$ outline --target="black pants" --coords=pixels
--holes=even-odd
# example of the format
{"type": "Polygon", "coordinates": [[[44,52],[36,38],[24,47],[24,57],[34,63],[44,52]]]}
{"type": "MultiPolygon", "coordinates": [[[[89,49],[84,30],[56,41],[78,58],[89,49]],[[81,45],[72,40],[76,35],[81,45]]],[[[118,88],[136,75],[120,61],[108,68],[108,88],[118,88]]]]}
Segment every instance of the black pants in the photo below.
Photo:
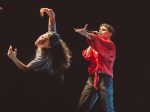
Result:
{"type": "Polygon", "coordinates": [[[100,107],[102,107],[103,112],[116,112],[114,111],[113,98],[113,81],[111,77],[112,76],[110,76],[106,74],[102,73],[98,75],[100,75],[99,88],[99,90],[97,91],[94,89],[93,84],[93,77],[90,76],[87,81],[80,98],[79,105],[79,112],[90,112],[92,108],[93,108],[97,101],[99,101],[100,107]]]}

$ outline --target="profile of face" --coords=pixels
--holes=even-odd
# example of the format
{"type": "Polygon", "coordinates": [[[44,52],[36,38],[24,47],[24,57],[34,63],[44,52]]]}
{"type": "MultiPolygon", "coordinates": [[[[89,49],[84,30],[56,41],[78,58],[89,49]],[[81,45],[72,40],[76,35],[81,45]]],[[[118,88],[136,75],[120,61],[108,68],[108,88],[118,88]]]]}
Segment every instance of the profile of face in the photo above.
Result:
{"type": "Polygon", "coordinates": [[[107,32],[108,32],[108,31],[107,27],[103,26],[101,26],[99,30],[99,33],[103,34],[107,32]]]}
{"type": "Polygon", "coordinates": [[[48,34],[46,33],[42,35],[35,41],[35,45],[40,48],[51,48],[50,44],[49,46],[49,41],[48,34]]]}
{"type": "Polygon", "coordinates": [[[99,31],[100,34],[107,34],[107,36],[109,39],[112,35],[111,31],[110,33],[107,27],[105,26],[100,26],[99,31]]]}

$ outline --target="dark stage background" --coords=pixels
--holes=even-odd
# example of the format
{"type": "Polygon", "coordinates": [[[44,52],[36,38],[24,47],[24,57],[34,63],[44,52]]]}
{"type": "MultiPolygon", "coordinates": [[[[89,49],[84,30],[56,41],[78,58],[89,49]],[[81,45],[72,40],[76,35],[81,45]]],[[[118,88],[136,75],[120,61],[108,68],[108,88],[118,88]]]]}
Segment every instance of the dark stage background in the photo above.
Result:
{"type": "Polygon", "coordinates": [[[92,0],[46,0],[0,0],[0,4],[3,8],[3,11],[0,11],[0,112],[7,112],[13,111],[18,112],[34,112],[38,111],[43,112],[52,112],[49,107],[50,107],[46,100],[40,100],[44,97],[48,97],[48,94],[42,92],[42,90],[48,90],[50,86],[45,83],[46,77],[42,76],[31,75],[22,72],[7,58],[7,50],[10,44],[18,48],[18,58],[25,63],[27,63],[33,59],[35,49],[34,42],[39,36],[47,31],[47,27],[48,17],[41,18],[39,14],[40,7],[47,7],[51,8],[55,11],[56,15],[57,29],[63,39],[68,45],[73,54],[72,65],[65,75],[66,89],[66,101],[63,105],[67,105],[66,112],[75,112],[80,95],[88,76],[87,69],[89,63],[84,60],[81,56],[81,51],[87,47],[86,39],[80,35],[75,33],[73,29],[75,27],[83,27],[87,22],[89,25],[88,30],[98,30],[99,26],[103,21],[109,23],[116,28],[116,34],[113,40],[115,42],[117,49],[117,58],[114,67],[114,95],[116,112],[150,112],[150,86],[150,60],[149,27],[148,22],[150,18],[148,18],[148,4],[144,2],[125,0],[92,0]]]}

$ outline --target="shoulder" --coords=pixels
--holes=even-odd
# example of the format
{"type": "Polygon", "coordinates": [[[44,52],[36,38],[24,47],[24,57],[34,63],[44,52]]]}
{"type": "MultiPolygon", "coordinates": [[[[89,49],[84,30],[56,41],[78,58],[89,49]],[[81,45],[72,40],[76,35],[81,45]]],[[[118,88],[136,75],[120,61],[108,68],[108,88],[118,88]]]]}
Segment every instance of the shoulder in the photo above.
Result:
{"type": "Polygon", "coordinates": [[[110,50],[116,50],[116,47],[113,41],[111,40],[106,40],[107,45],[110,50]]]}

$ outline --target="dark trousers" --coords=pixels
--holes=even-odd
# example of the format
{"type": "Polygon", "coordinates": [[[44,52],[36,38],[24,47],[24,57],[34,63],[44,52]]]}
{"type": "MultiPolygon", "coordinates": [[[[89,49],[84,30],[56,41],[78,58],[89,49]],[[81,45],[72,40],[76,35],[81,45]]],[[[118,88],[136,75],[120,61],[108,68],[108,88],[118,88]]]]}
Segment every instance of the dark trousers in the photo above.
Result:
{"type": "Polygon", "coordinates": [[[112,76],[106,75],[108,74],[100,73],[102,74],[98,74],[100,75],[99,86],[99,90],[97,91],[94,89],[93,84],[93,77],[90,76],[87,81],[80,98],[79,105],[79,112],[90,112],[98,100],[100,103],[99,102],[100,106],[102,111],[103,109],[103,112],[116,112],[114,111],[113,98],[113,81],[111,77],[112,76]]]}

